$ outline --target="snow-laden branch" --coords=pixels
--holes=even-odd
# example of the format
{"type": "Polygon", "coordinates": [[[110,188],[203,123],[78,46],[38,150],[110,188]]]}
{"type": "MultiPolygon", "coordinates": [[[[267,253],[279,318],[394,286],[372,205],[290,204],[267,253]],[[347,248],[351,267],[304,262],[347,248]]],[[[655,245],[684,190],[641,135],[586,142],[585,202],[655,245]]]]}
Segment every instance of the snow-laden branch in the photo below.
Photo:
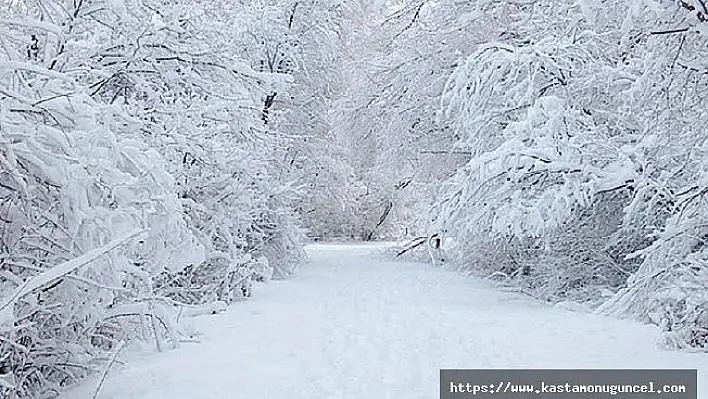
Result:
{"type": "Polygon", "coordinates": [[[90,263],[131,239],[141,234],[146,233],[146,230],[140,229],[131,232],[110,242],[102,247],[91,250],[83,255],[58,265],[28,279],[20,286],[16,288],[12,294],[0,306],[0,315],[4,316],[0,321],[2,323],[8,322],[11,310],[17,300],[37,289],[41,288],[73,272],[79,268],[90,263]]]}
{"type": "Polygon", "coordinates": [[[55,24],[44,21],[40,21],[35,19],[27,18],[0,18],[0,24],[10,25],[16,27],[28,27],[37,29],[41,30],[63,37],[64,32],[61,27],[55,24]]]}
{"type": "Polygon", "coordinates": [[[75,83],[73,78],[65,74],[45,68],[33,63],[17,61],[8,61],[4,62],[0,62],[0,71],[28,71],[43,75],[68,82],[75,83]]]}

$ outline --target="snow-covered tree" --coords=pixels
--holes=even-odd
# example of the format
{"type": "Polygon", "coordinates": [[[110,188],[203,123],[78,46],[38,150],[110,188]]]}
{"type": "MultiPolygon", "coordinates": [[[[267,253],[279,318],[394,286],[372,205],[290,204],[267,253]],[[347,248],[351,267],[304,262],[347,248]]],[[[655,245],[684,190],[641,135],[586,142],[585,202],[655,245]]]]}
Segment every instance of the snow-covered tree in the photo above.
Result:
{"type": "Polygon", "coordinates": [[[55,2],[17,3],[3,9],[2,23],[13,28],[2,32],[3,50],[0,57],[3,72],[0,87],[0,211],[3,222],[0,237],[0,311],[2,315],[0,353],[0,391],[3,397],[44,397],[91,371],[91,362],[123,340],[152,331],[159,343],[164,331],[175,333],[163,303],[155,303],[151,279],[165,271],[173,273],[204,259],[203,248],[187,226],[176,192],[176,184],[160,154],[133,135],[123,135],[113,127],[121,125],[126,132],[139,127],[122,109],[94,101],[84,80],[88,68],[70,62],[87,55],[72,48],[80,38],[76,16],[83,10],[62,8],[55,2]]]}
{"type": "Polygon", "coordinates": [[[501,12],[512,20],[505,34],[474,51],[450,76],[443,98],[444,119],[450,122],[472,160],[441,186],[433,212],[434,227],[459,240],[458,261],[489,274],[515,279],[533,294],[551,300],[571,299],[601,303],[620,288],[626,287],[599,311],[652,319],[672,332],[673,345],[705,347],[700,268],[692,259],[699,259],[701,246],[689,243],[688,236],[701,242],[700,222],[688,223],[685,218],[700,215],[699,206],[706,110],[699,105],[703,101],[705,50],[704,24],[700,12],[688,16],[685,2],[648,3],[629,1],[595,2],[566,2],[544,1],[520,5],[513,13],[501,12]]]}
{"type": "Polygon", "coordinates": [[[95,0],[75,2],[44,0],[6,3],[1,11],[0,94],[0,297],[0,397],[46,397],[102,365],[96,362],[131,338],[154,339],[158,348],[179,342],[174,320],[184,306],[250,295],[251,280],[288,276],[303,259],[297,218],[291,206],[296,193],[288,182],[273,175],[284,166],[277,158],[282,133],[266,129],[261,100],[275,88],[285,86],[290,77],[253,70],[241,53],[241,44],[228,34],[237,19],[257,26],[259,16],[233,4],[95,0]]]}

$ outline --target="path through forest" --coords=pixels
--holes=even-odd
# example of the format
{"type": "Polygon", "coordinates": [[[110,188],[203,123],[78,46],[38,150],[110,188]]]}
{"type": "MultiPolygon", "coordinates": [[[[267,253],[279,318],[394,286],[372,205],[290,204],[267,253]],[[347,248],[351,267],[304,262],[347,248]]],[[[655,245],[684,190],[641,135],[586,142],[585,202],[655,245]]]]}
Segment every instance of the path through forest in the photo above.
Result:
{"type": "MultiPolygon", "coordinates": [[[[437,399],[439,368],[699,368],[700,397],[708,398],[708,356],[657,350],[658,333],[655,328],[634,323],[551,308],[515,294],[500,292],[486,283],[427,265],[382,261],[373,256],[381,246],[320,244],[307,248],[312,262],[300,269],[297,276],[287,281],[276,281],[257,287],[251,300],[234,305],[225,313],[215,316],[202,316],[193,321],[203,333],[200,343],[187,343],[175,350],[135,358],[125,366],[113,370],[103,385],[99,399],[256,399],[277,398],[300,399],[412,399],[437,399]]],[[[83,399],[91,397],[97,381],[90,380],[64,395],[62,399],[83,399]]]]}

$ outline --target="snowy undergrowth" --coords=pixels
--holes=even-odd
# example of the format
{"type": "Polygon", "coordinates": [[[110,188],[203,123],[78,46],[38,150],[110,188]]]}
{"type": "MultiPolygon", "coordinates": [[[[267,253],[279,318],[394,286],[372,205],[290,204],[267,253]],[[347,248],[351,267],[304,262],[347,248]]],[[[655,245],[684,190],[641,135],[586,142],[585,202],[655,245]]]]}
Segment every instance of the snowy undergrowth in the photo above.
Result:
{"type": "Polygon", "coordinates": [[[251,281],[287,277],[304,258],[297,219],[292,210],[293,186],[274,177],[273,155],[283,139],[264,124],[260,103],[265,92],[287,84],[289,78],[251,70],[248,60],[238,61],[236,44],[217,40],[217,30],[233,25],[211,17],[228,9],[231,17],[247,19],[250,14],[211,3],[196,7],[175,3],[100,0],[70,3],[49,0],[11,3],[0,10],[0,70],[0,333],[0,398],[48,398],[87,375],[104,369],[111,354],[130,341],[143,340],[162,350],[176,346],[181,338],[178,317],[222,308],[225,303],[250,295],[251,281]]]}

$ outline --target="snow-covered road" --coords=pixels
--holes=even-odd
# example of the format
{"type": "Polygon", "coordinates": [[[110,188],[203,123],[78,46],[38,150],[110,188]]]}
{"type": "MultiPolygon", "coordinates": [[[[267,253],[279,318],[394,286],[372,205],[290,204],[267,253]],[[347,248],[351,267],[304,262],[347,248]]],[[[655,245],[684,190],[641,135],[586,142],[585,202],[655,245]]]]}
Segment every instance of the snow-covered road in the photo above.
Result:
{"type": "MultiPolygon", "coordinates": [[[[708,398],[708,355],[675,353],[656,349],[657,331],[652,327],[613,319],[550,308],[514,294],[500,292],[489,287],[487,283],[421,264],[386,262],[371,256],[376,246],[356,245],[322,245],[308,247],[312,263],[300,269],[296,277],[286,281],[275,281],[257,288],[252,299],[235,305],[221,315],[200,317],[194,321],[203,334],[201,343],[188,343],[175,350],[135,358],[125,367],[114,370],[103,385],[99,399],[258,399],[272,398],[295,399],[394,399],[437,399],[439,368],[699,368],[700,398],[708,398]]],[[[89,381],[64,395],[62,399],[86,399],[92,396],[96,381],[89,381]]]]}

